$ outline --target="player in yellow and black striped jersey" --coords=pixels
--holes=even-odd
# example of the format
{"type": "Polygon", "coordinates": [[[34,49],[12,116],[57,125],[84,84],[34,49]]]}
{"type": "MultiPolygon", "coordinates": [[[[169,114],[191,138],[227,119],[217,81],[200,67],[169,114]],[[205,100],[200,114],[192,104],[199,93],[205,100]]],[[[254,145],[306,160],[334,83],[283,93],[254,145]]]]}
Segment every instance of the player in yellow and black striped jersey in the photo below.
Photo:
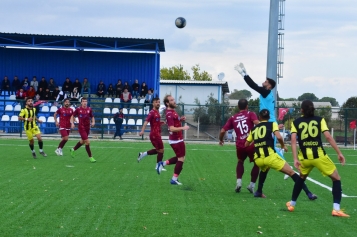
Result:
{"type": "Polygon", "coordinates": [[[329,176],[332,181],[333,207],[332,216],[345,217],[350,217],[340,209],[340,204],[342,197],[341,179],[335,165],[327,155],[323,147],[321,139],[321,133],[325,136],[326,140],[330,143],[338,155],[338,159],[343,166],[345,163],[345,159],[339,148],[337,146],[335,141],[329,132],[325,119],[314,115],[314,111],[315,109],[312,101],[308,100],[304,100],[301,105],[301,111],[303,116],[293,121],[291,130],[292,134],[291,141],[295,167],[300,170],[300,177],[294,186],[291,201],[286,204],[289,211],[293,211],[295,207],[296,201],[301,191],[301,187],[308,175],[314,167],[318,168],[321,173],[325,176],[329,176]],[[297,154],[296,140],[299,144],[299,150],[297,154]]]}
{"type": "Polygon", "coordinates": [[[36,115],[36,108],[33,107],[33,101],[30,97],[25,100],[25,108],[22,109],[19,115],[19,119],[20,121],[24,121],[24,129],[28,138],[29,142],[29,145],[32,152],[33,158],[37,159],[36,158],[36,154],[34,148],[34,141],[33,137],[36,136],[38,140],[38,142],[40,154],[46,157],[47,155],[43,150],[43,143],[40,130],[36,123],[36,121],[40,123],[42,123],[42,121],[37,118],[36,115]]]}
{"type": "MultiPolygon", "coordinates": [[[[245,145],[247,146],[254,141],[255,150],[254,161],[256,165],[260,167],[261,171],[259,175],[258,188],[256,192],[254,193],[254,197],[265,197],[262,190],[268,172],[271,167],[276,170],[284,173],[290,176],[295,182],[299,177],[292,169],[286,161],[280,156],[276,152],[274,148],[274,135],[280,143],[282,149],[287,150],[285,146],[282,138],[279,131],[278,124],[275,122],[268,122],[270,115],[269,110],[264,109],[260,111],[259,116],[260,123],[255,126],[250,132],[245,145]]],[[[306,187],[308,193],[312,193],[306,187]]]]}

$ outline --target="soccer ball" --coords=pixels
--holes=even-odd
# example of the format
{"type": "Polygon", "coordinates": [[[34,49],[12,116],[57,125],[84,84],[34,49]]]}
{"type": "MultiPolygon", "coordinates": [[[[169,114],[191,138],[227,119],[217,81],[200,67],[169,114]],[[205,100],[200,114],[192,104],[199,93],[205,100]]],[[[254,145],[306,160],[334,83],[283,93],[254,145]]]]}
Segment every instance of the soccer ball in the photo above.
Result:
{"type": "Polygon", "coordinates": [[[186,26],[186,22],[185,18],[181,17],[179,17],[175,20],[175,24],[177,28],[184,28],[186,26]]]}

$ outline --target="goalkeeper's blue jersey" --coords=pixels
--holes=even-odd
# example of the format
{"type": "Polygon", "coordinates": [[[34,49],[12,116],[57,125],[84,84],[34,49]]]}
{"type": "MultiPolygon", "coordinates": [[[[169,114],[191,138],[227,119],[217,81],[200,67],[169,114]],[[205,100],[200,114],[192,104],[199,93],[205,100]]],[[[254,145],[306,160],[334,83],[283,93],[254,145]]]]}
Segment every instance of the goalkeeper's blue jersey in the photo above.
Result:
{"type": "Polygon", "coordinates": [[[260,97],[260,110],[265,109],[267,109],[270,113],[270,117],[269,122],[276,122],[275,111],[275,103],[274,96],[271,90],[270,93],[264,98],[261,94],[260,97]]]}

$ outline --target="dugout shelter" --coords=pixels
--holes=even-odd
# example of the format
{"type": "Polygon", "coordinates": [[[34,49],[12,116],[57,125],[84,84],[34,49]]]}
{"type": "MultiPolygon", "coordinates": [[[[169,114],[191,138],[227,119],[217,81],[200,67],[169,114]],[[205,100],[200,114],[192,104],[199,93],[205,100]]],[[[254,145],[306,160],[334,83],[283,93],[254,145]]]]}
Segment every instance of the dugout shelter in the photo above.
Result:
{"type": "Polygon", "coordinates": [[[164,39],[158,39],[123,38],[105,37],[74,36],[7,33],[0,33],[0,77],[8,76],[11,82],[16,75],[21,82],[26,76],[30,82],[35,75],[39,82],[43,76],[48,82],[50,78],[54,79],[58,86],[61,86],[68,76],[73,83],[77,77],[82,84],[84,78],[87,78],[91,85],[92,94],[96,92],[97,86],[102,79],[107,87],[111,82],[114,86],[120,78],[123,84],[127,81],[131,86],[137,78],[140,84],[144,82],[157,93],[160,94],[160,86],[159,82],[160,72],[160,52],[165,52],[164,39]]]}

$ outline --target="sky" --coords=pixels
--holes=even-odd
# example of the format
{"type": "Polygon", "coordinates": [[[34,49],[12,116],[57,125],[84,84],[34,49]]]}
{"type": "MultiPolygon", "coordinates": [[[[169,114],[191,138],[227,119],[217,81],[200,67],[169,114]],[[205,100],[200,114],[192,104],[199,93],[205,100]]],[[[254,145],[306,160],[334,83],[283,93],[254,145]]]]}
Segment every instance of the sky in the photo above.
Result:
{"type": "MultiPolygon", "coordinates": [[[[190,72],[192,66],[199,64],[202,71],[207,71],[215,81],[222,71],[231,91],[236,90],[250,89],[239,74],[234,69],[234,65],[243,62],[249,75],[260,85],[266,79],[269,14],[270,0],[183,0],[179,1],[165,0],[53,0],[1,0],[0,17],[0,32],[13,33],[116,37],[164,39],[166,52],[161,52],[161,67],[169,67],[182,64],[184,68],[190,72]],[[187,26],[182,29],[175,28],[174,20],[181,16],[187,20],[187,26]]],[[[335,97],[341,106],[350,96],[357,96],[357,9],[357,0],[285,0],[284,42],[284,57],[283,76],[278,85],[279,96],[283,98],[296,98],[304,93],[314,93],[318,98],[327,97],[335,97]]],[[[259,95],[251,90],[255,99],[259,95]]]]}

